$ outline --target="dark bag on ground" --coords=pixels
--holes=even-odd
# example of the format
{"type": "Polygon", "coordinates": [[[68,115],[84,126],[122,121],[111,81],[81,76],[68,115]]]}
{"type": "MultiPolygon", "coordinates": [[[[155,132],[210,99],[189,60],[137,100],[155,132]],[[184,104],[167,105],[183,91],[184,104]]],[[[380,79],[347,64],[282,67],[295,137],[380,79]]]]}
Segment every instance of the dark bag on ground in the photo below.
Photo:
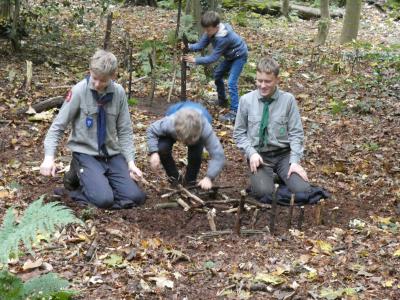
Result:
{"type": "MultiPolygon", "coordinates": [[[[295,205],[305,205],[309,204],[310,205],[317,204],[321,199],[325,199],[330,198],[330,194],[322,188],[315,186],[311,186],[310,192],[303,192],[295,193],[295,205]]],[[[289,206],[292,194],[289,190],[287,186],[280,184],[276,194],[277,198],[277,203],[280,205],[289,206]]],[[[262,203],[268,204],[272,204],[272,194],[267,194],[257,200],[262,203]]]]}

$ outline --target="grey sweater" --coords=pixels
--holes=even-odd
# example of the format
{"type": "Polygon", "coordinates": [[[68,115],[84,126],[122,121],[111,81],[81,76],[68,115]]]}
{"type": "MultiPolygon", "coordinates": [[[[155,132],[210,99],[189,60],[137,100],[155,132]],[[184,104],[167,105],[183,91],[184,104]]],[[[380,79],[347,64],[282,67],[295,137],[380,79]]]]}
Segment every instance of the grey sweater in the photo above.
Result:
{"type": "MultiPolygon", "coordinates": [[[[68,141],[67,146],[72,152],[77,152],[95,156],[99,156],[97,138],[97,104],[89,88],[93,86],[89,79],[89,84],[85,78],[72,88],[72,93],[66,100],[61,108],[59,113],[53,122],[44,140],[45,156],[55,156],[57,146],[62,135],[69,124],[73,127],[68,141]]],[[[107,87],[106,92],[114,92],[112,101],[105,105],[107,129],[106,132],[106,147],[107,151],[110,156],[122,153],[128,162],[134,159],[133,131],[125,92],[121,85],[113,82],[107,87]]]]}
{"type": "MultiPolygon", "coordinates": [[[[224,152],[222,146],[220,142],[208,121],[203,117],[202,120],[203,125],[203,129],[201,135],[200,140],[204,143],[205,147],[209,153],[211,158],[208,165],[207,173],[207,177],[213,179],[218,176],[222,169],[225,163],[225,159],[224,152]]],[[[176,140],[177,138],[174,123],[175,115],[170,115],[152,123],[147,130],[147,141],[149,154],[150,153],[158,152],[158,145],[159,137],[170,137],[176,140]]]]}
{"type": "Polygon", "coordinates": [[[295,98],[292,94],[282,91],[277,88],[273,96],[274,100],[269,107],[268,138],[268,143],[261,149],[258,148],[259,142],[259,130],[263,112],[264,103],[260,100],[261,96],[258,89],[244,95],[240,98],[238,111],[236,117],[233,135],[235,141],[237,145],[246,155],[248,159],[255,153],[266,153],[285,148],[290,149],[290,163],[298,163],[303,156],[304,146],[304,134],[300,115],[295,98]]]}

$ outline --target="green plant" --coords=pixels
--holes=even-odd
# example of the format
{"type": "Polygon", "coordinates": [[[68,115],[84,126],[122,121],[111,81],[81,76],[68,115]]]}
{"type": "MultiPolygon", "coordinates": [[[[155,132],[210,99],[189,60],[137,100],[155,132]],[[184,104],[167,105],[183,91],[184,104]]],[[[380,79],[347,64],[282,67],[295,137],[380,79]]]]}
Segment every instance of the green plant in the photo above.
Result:
{"type": "Polygon", "coordinates": [[[138,104],[139,100],[136,98],[132,98],[128,99],[128,105],[130,106],[134,106],[138,104]]]}
{"type": "Polygon", "coordinates": [[[331,111],[333,115],[335,115],[343,113],[347,106],[345,102],[341,100],[336,100],[332,99],[329,104],[330,106],[331,111]]]}
{"type": "Polygon", "coordinates": [[[68,280],[60,279],[55,273],[50,273],[42,276],[36,277],[24,283],[21,279],[7,271],[7,265],[9,257],[17,255],[20,242],[22,241],[25,247],[32,253],[32,244],[35,240],[38,232],[44,233],[49,235],[55,232],[57,227],[71,223],[78,223],[82,224],[82,222],[74,216],[71,210],[55,202],[43,204],[44,195],[39,198],[39,199],[30,204],[18,223],[13,208],[9,208],[6,213],[0,231],[0,262],[2,266],[0,273],[0,299],[18,300],[27,298],[32,299],[68,299],[77,292],[66,290],[62,290],[69,286],[68,280]]]}
{"type": "Polygon", "coordinates": [[[378,144],[374,142],[368,142],[370,143],[366,143],[363,145],[365,149],[366,149],[371,152],[375,152],[379,150],[379,144],[378,144]]]}

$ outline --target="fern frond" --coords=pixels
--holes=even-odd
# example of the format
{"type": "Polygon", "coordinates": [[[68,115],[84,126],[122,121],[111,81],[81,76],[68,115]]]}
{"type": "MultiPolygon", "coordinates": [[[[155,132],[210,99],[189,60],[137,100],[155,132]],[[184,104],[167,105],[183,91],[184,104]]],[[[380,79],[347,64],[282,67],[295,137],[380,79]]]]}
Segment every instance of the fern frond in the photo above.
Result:
{"type": "Polygon", "coordinates": [[[41,297],[45,297],[52,293],[62,290],[68,287],[69,283],[67,280],[60,278],[54,273],[49,273],[44,275],[31,279],[24,284],[23,288],[23,292],[24,296],[31,296],[40,295],[41,297]]]}
{"type": "Polygon", "coordinates": [[[82,224],[82,222],[74,216],[71,210],[61,205],[57,202],[43,204],[43,195],[39,199],[29,205],[21,219],[19,224],[15,224],[15,220],[9,215],[12,214],[12,209],[7,211],[6,217],[0,230],[0,237],[2,237],[2,242],[0,245],[0,263],[7,263],[7,261],[11,252],[17,252],[19,243],[22,240],[24,244],[29,251],[32,251],[32,242],[35,238],[38,231],[49,233],[51,234],[55,232],[56,226],[60,226],[72,223],[78,223],[82,224]]]}

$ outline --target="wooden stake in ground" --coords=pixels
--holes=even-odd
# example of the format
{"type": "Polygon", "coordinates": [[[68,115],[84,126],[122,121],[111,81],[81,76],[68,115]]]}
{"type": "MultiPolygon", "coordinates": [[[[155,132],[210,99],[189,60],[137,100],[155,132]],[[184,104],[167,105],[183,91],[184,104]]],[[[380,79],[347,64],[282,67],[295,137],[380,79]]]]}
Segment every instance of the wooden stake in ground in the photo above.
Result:
{"type": "Polygon", "coordinates": [[[24,90],[27,91],[29,91],[31,87],[32,75],[33,77],[32,61],[27,60],[26,63],[26,74],[24,90]]]}
{"type": "Polygon", "coordinates": [[[291,194],[291,197],[289,209],[288,226],[288,228],[291,228],[293,215],[294,208],[295,194],[291,194]]]}
{"type": "Polygon", "coordinates": [[[215,218],[216,214],[216,210],[217,209],[213,208],[207,212],[207,217],[211,230],[211,231],[215,232],[216,230],[215,218]]]}
{"type": "Polygon", "coordinates": [[[243,190],[239,193],[241,193],[241,196],[239,204],[237,211],[235,227],[235,231],[237,235],[240,235],[241,233],[241,214],[244,209],[244,206],[247,194],[245,190],[243,190]]]}
{"type": "MultiPolygon", "coordinates": [[[[186,74],[187,66],[187,62],[183,60],[181,62],[181,97],[180,95],[181,101],[186,101],[187,99],[186,89],[187,73],[186,74]]],[[[188,52],[189,51],[188,40],[185,34],[182,35],[182,40],[185,46],[183,50],[182,49],[183,55],[186,55],[188,52]]]]}
{"type": "Polygon", "coordinates": [[[302,229],[302,225],[304,221],[304,216],[305,208],[304,206],[300,206],[300,210],[298,220],[298,224],[297,226],[300,231],[302,229]]]}
{"type": "Polygon", "coordinates": [[[129,57],[128,61],[129,61],[128,65],[129,71],[129,77],[128,94],[128,100],[131,99],[132,89],[132,75],[133,71],[132,60],[133,60],[132,53],[133,44],[130,40],[129,44],[129,48],[128,52],[129,57]]]}
{"type": "Polygon", "coordinates": [[[274,234],[275,228],[275,222],[277,207],[277,189],[279,185],[276,184],[274,187],[273,193],[272,196],[272,206],[270,220],[270,230],[271,234],[274,234]]]}
{"type": "Polygon", "coordinates": [[[315,221],[316,225],[321,225],[322,221],[322,217],[323,209],[325,203],[324,199],[321,199],[317,204],[315,208],[315,221]]]}
{"type": "Polygon", "coordinates": [[[113,17],[113,13],[111,11],[107,17],[107,20],[105,36],[104,41],[103,48],[104,50],[108,50],[109,48],[111,35],[112,21],[113,17]]]}

